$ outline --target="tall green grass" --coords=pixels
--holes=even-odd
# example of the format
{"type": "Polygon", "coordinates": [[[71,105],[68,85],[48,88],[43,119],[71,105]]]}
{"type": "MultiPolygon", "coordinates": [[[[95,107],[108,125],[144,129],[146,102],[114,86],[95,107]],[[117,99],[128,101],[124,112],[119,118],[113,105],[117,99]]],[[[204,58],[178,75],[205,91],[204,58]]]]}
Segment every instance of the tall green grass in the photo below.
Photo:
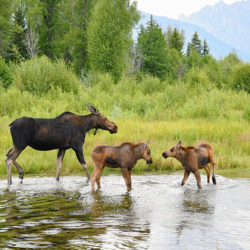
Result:
{"type": "MultiPolygon", "coordinates": [[[[118,145],[125,141],[137,142],[151,139],[151,149],[154,162],[151,166],[147,166],[144,161],[139,162],[135,169],[139,172],[152,171],[175,171],[181,169],[181,165],[174,159],[163,159],[161,155],[163,151],[175,144],[179,139],[183,140],[184,145],[194,145],[201,141],[208,141],[215,147],[215,157],[218,169],[249,169],[250,151],[250,95],[245,91],[236,91],[226,87],[218,88],[206,71],[200,71],[194,68],[184,78],[174,82],[162,81],[151,76],[142,76],[140,80],[127,76],[123,78],[116,84],[110,75],[100,74],[89,75],[80,81],[62,61],[53,63],[44,58],[35,58],[32,64],[29,60],[13,68],[13,82],[9,88],[0,87],[0,175],[5,175],[6,171],[4,162],[6,153],[12,145],[8,124],[18,117],[25,116],[50,118],[55,117],[67,110],[79,114],[88,114],[87,104],[95,105],[105,116],[117,123],[119,128],[117,134],[111,136],[108,132],[99,130],[95,137],[91,131],[87,135],[84,147],[84,154],[88,165],[91,170],[92,164],[90,153],[97,144],[105,144],[118,145]],[[49,86],[48,90],[44,83],[49,86]]],[[[18,161],[26,173],[37,174],[56,174],[56,151],[41,152],[28,148],[19,156],[18,161]]],[[[61,174],[76,174],[83,172],[72,150],[67,150],[61,174]]]]}

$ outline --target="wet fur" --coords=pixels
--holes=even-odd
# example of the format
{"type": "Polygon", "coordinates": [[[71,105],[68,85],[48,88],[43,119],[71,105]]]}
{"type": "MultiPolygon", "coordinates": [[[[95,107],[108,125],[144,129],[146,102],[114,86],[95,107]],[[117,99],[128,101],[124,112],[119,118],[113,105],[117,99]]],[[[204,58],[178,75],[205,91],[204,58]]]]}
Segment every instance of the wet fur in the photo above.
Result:
{"type": "Polygon", "coordinates": [[[173,157],[180,161],[184,169],[184,177],[182,181],[181,185],[184,185],[186,181],[189,176],[190,172],[194,173],[194,174],[196,178],[198,187],[201,188],[201,181],[199,169],[200,169],[204,168],[207,174],[207,181],[209,184],[210,180],[210,169],[207,163],[211,163],[213,167],[213,174],[212,178],[213,184],[216,184],[215,171],[216,161],[215,163],[214,156],[214,150],[211,144],[207,143],[203,143],[199,144],[197,148],[192,146],[190,146],[186,147],[182,146],[181,141],[173,147],[163,153],[162,156],[165,158],[169,157],[173,157]]]}
{"type": "Polygon", "coordinates": [[[149,147],[143,143],[135,143],[125,142],[118,146],[99,145],[93,150],[91,154],[94,164],[94,170],[91,176],[91,180],[92,190],[95,191],[95,181],[97,184],[99,190],[100,188],[100,180],[104,167],[107,166],[113,168],[121,168],[122,173],[128,190],[132,189],[131,188],[131,172],[132,168],[136,165],[137,161],[142,158],[146,160],[148,164],[152,163],[152,160],[149,147]]]}

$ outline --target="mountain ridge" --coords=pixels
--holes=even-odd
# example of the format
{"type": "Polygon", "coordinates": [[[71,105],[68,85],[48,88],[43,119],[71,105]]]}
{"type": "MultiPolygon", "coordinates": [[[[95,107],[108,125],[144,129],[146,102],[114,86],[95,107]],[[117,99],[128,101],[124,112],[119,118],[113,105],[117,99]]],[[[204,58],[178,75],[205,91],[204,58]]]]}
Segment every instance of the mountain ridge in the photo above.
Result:
{"type": "MultiPolygon", "coordinates": [[[[250,53],[248,54],[238,49],[234,49],[233,46],[230,45],[218,39],[201,27],[197,25],[183,22],[183,21],[178,20],[169,18],[164,16],[160,16],[152,15],[154,20],[158,23],[163,30],[164,31],[166,31],[168,26],[175,28],[175,27],[179,29],[179,30],[183,29],[185,33],[185,46],[184,50],[186,50],[187,43],[191,40],[194,33],[196,31],[203,42],[205,38],[207,42],[211,53],[215,58],[219,59],[219,58],[227,56],[229,53],[233,51],[237,53],[237,54],[242,60],[246,61],[250,61],[250,53]]],[[[144,25],[145,26],[146,24],[150,19],[151,14],[145,12],[141,12],[141,18],[135,32],[134,37],[137,37],[137,35],[139,31],[139,27],[140,25],[144,25]]]]}
{"type": "Polygon", "coordinates": [[[235,48],[236,50],[240,50],[247,54],[250,54],[250,14],[250,0],[235,2],[231,4],[227,4],[221,1],[214,5],[210,5],[206,6],[200,10],[188,16],[181,15],[178,20],[184,22],[197,25],[197,24],[204,29],[220,40],[235,48]]]}

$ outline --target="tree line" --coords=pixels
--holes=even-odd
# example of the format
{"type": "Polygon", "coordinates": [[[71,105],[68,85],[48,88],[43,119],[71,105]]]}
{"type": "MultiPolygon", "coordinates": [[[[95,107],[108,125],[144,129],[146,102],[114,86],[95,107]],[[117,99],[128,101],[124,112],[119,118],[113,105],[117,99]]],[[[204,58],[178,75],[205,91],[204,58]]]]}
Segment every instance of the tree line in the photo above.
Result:
{"type": "MultiPolygon", "coordinates": [[[[146,25],[140,27],[136,42],[132,38],[133,29],[140,19],[140,14],[135,3],[128,0],[22,0],[0,0],[0,78],[7,80],[4,64],[19,63],[35,56],[46,56],[53,61],[62,60],[72,67],[75,73],[81,77],[91,72],[110,73],[116,82],[125,74],[133,74],[139,79],[142,74],[149,74],[162,79],[169,79],[170,82],[188,75],[190,69],[216,64],[212,69],[215,74],[214,79],[219,75],[221,61],[214,58],[209,52],[209,47],[206,40],[201,41],[196,31],[184,52],[185,32],[176,28],[170,27],[164,32],[152,17],[146,25]]],[[[232,66],[241,63],[240,59],[233,53],[229,57],[233,58],[232,66]]],[[[245,69],[240,69],[244,74],[249,71],[249,64],[244,64],[245,69]]],[[[248,91],[249,86],[243,84],[248,91]]]]}

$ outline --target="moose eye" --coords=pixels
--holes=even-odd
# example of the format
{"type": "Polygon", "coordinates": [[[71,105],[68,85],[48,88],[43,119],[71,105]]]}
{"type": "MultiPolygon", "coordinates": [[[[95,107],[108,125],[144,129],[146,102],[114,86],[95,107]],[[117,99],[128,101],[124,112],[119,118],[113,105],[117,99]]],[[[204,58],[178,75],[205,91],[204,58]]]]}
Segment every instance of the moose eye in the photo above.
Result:
{"type": "Polygon", "coordinates": [[[170,151],[173,152],[174,152],[174,148],[171,148],[170,151]]]}
{"type": "Polygon", "coordinates": [[[150,155],[150,151],[148,151],[147,154],[150,155]]]}

